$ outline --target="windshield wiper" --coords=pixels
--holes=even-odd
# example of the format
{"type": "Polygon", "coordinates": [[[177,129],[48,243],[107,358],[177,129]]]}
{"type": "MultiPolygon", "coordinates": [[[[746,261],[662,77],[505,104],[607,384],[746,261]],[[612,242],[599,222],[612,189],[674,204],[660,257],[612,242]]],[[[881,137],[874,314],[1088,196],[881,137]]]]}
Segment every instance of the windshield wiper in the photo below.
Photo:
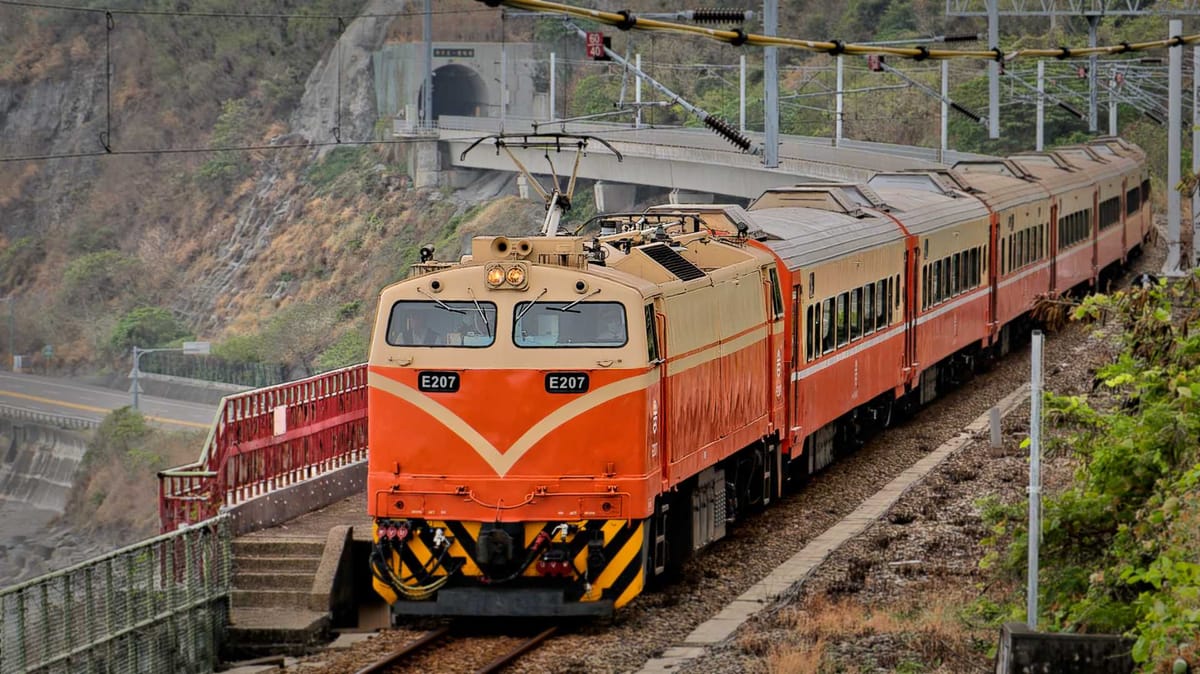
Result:
{"type": "Polygon", "coordinates": [[[451,307],[435,297],[429,294],[422,289],[418,287],[417,292],[435,302],[440,307],[455,314],[465,314],[463,310],[456,309],[451,307]]]}
{"type": "Polygon", "coordinates": [[[562,307],[548,307],[548,309],[563,312],[569,311],[572,308],[584,300],[601,292],[601,289],[597,289],[592,292],[562,307]]]}
{"type": "Polygon", "coordinates": [[[473,303],[485,325],[488,337],[492,336],[490,325],[485,313],[478,302],[472,289],[468,288],[473,303]]]}
{"type": "Polygon", "coordinates": [[[536,304],[539,299],[547,293],[548,289],[544,288],[530,303],[526,305],[522,311],[515,316],[514,324],[518,323],[525,314],[536,304]]]}

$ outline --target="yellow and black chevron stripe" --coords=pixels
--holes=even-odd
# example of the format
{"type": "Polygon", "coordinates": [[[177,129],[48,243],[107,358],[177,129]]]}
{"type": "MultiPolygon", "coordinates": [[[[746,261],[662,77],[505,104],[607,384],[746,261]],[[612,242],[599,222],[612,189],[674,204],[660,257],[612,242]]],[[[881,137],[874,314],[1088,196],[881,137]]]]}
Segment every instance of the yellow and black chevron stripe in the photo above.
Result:
{"type": "MultiPolygon", "coordinates": [[[[646,578],[646,565],[649,558],[649,538],[646,534],[647,520],[582,520],[568,523],[578,528],[567,539],[568,558],[573,562],[575,574],[566,593],[569,599],[583,602],[605,600],[613,601],[615,609],[624,606],[643,590],[646,578]],[[605,563],[588,588],[586,580],[588,542],[602,537],[605,563]]],[[[455,584],[470,584],[472,580],[482,581],[485,575],[476,562],[476,548],[483,522],[429,520],[418,524],[403,545],[393,547],[388,563],[395,579],[401,579],[414,590],[445,580],[455,584]],[[434,542],[439,527],[450,542],[445,554],[440,553],[434,542]]],[[[393,579],[381,578],[376,568],[373,580],[374,589],[389,603],[407,600],[392,587],[393,579]]],[[[549,536],[561,522],[528,522],[523,525],[526,551],[541,531],[549,536]]],[[[541,578],[534,563],[525,569],[521,577],[523,582],[541,578]]],[[[560,584],[562,579],[546,578],[549,583],[560,584]]],[[[514,551],[514,557],[523,557],[524,551],[514,551]]],[[[373,536],[379,541],[377,528],[373,536]]]]}

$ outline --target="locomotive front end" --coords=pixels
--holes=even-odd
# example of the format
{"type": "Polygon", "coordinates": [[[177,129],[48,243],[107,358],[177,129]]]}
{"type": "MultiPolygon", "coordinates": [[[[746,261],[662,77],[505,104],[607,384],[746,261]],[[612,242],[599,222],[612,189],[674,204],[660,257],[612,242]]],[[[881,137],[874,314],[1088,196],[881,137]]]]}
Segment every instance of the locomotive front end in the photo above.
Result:
{"type": "Polygon", "coordinates": [[[653,314],[641,291],[608,271],[590,269],[582,241],[569,236],[511,240],[490,236],[475,240],[471,258],[392,285],[381,294],[369,361],[369,442],[368,509],[375,522],[371,562],[374,586],[399,615],[604,615],[633,599],[643,588],[649,539],[645,525],[652,509],[658,476],[657,415],[658,406],[653,314]]]}

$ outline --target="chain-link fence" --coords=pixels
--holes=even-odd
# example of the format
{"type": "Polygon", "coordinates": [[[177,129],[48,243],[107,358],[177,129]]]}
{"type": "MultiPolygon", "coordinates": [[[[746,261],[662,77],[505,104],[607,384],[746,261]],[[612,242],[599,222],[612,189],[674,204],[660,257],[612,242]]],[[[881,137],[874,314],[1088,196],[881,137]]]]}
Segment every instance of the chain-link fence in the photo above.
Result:
{"type": "Polygon", "coordinates": [[[216,356],[197,356],[174,351],[146,353],[140,360],[140,369],[145,372],[178,377],[219,382],[250,387],[262,387],[283,383],[287,377],[287,367],[276,363],[254,363],[230,361],[216,356]]]}
{"type": "Polygon", "coordinates": [[[172,672],[206,674],[213,671],[217,662],[220,636],[227,621],[231,582],[231,529],[226,515],[116,551],[91,561],[0,591],[0,673],[39,672],[48,674],[86,672],[121,674],[172,672]]]}

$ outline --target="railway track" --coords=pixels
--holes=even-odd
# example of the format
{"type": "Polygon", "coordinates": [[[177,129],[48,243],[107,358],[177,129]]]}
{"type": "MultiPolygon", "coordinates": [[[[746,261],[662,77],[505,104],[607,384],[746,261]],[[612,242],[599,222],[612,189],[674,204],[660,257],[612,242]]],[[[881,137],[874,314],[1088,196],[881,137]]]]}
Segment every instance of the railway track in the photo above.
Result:
{"type": "Polygon", "coordinates": [[[556,633],[557,627],[549,627],[530,637],[516,638],[516,642],[501,649],[499,655],[494,655],[495,649],[468,644],[473,639],[512,641],[512,637],[497,637],[485,638],[452,636],[450,627],[443,627],[427,633],[355,672],[355,674],[394,674],[407,671],[433,671],[449,664],[454,671],[472,671],[476,674],[492,674],[501,671],[527,653],[535,649],[556,633]],[[480,653],[491,657],[480,665],[467,665],[460,661],[461,654],[471,652],[480,653]],[[438,653],[451,655],[456,660],[452,664],[443,662],[438,653]]]}

